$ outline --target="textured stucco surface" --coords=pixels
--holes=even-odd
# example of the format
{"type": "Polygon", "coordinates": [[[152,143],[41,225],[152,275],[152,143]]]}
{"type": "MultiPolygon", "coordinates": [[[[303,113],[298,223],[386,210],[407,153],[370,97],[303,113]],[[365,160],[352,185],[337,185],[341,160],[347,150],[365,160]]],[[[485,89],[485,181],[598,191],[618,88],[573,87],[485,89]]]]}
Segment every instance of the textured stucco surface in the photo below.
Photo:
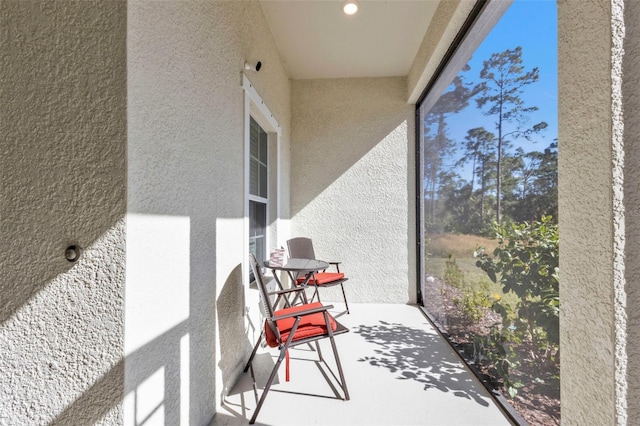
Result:
{"type": "Polygon", "coordinates": [[[258,2],[200,1],[129,1],[128,6],[128,106],[129,110],[128,173],[128,214],[136,220],[128,224],[128,231],[134,236],[128,241],[127,268],[136,272],[138,278],[127,275],[126,384],[126,421],[132,422],[145,416],[135,412],[136,402],[148,396],[163,404],[159,415],[169,424],[205,424],[210,420],[226,389],[233,385],[254,342],[246,336],[245,309],[245,290],[242,277],[242,264],[246,256],[244,228],[244,95],[241,76],[244,62],[259,60],[264,64],[259,73],[249,73],[248,77],[282,128],[283,170],[281,180],[283,191],[281,213],[288,219],[289,83],[258,2]],[[164,327],[143,326],[146,315],[164,315],[164,327]],[[154,396],[153,381],[161,384],[160,394],[154,396]],[[153,307],[145,295],[153,294],[153,307]]]}
{"type": "Polygon", "coordinates": [[[124,254],[126,159],[126,9],[124,2],[4,1],[0,3],[0,86],[1,96],[0,117],[2,186],[0,204],[0,234],[6,251],[0,262],[0,424],[116,424],[122,422],[123,372],[124,254]],[[64,259],[65,247],[76,243],[85,248],[82,258],[74,265],[64,259]]]}
{"type": "Polygon", "coordinates": [[[611,106],[612,128],[612,200],[613,236],[613,285],[614,325],[615,329],[614,354],[615,406],[616,424],[621,425],[627,424],[627,355],[626,349],[627,339],[627,325],[625,275],[625,249],[626,245],[625,224],[624,193],[624,130],[623,107],[623,67],[624,13],[623,0],[611,0],[611,36],[612,40],[611,55],[611,65],[612,101],[611,106]]]}
{"type": "Polygon", "coordinates": [[[561,284],[560,289],[561,315],[561,383],[562,419],[565,424],[588,425],[614,424],[615,418],[615,369],[613,249],[612,136],[611,1],[558,1],[559,113],[559,221],[561,238],[560,253],[561,284]]]}
{"type": "MultiPolygon", "coordinates": [[[[307,236],[313,239],[316,256],[321,259],[342,261],[349,278],[346,288],[348,300],[358,302],[408,303],[416,300],[414,261],[413,181],[412,175],[413,145],[412,106],[406,103],[406,78],[385,78],[381,79],[353,79],[297,80],[292,82],[292,115],[291,184],[292,236],[307,236]]],[[[339,290],[325,289],[323,300],[341,301],[339,290]]]]}
{"type": "Polygon", "coordinates": [[[627,411],[626,416],[628,420],[640,419],[640,400],[637,396],[640,391],[640,308],[640,248],[640,188],[638,184],[640,180],[640,1],[624,1],[625,21],[625,37],[623,71],[624,154],[624,199],[626,244],[625,249],[625,275],[627,299],[626,309],[627,319],[627,340],[626,344],[627,362],[627,411]]]}

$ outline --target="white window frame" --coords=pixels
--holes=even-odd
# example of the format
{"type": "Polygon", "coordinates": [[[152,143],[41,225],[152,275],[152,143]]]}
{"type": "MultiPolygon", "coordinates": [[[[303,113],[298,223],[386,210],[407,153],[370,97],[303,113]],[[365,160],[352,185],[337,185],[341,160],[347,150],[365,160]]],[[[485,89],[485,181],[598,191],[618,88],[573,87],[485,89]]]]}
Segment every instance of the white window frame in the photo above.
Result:
{"type": "Polygon", "coordinates": [[[249,201],[266,202],[266,229],[265,236],[267,253],[275,247],[276,243],[273,239],[272,225],[278,223],[281,216],[281,144],[281,127],[245,74],[242,74],[242,86],[244,90],[244,160],[245,164],[244,189],[244,240],[243,244],[245,256],[243,264],[243,274],[245,285],[249,286],[249,267],[248,263],[250,218],[249,217],[249,201]],[[275,164],[271,163],[272,154],[268,153],[268,171],[267,175],[268,187],[268,199],[250,194],[250,123],[252,117],[268,135],[268,151],[274,146],[276,150],[275,164]],[[276,173],[276,187],[274,188],[270,185],[272,173],[276,173]],[[273,203],[275,203],[275,222],[272,211],[273,203]]]}

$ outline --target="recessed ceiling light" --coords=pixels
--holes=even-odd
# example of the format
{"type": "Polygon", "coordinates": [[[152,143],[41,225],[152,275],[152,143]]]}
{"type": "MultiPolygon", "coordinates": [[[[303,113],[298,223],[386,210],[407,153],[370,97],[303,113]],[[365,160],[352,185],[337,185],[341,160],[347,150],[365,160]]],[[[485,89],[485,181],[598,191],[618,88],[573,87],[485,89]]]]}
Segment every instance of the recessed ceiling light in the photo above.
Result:
{"type": "Polygon", "coordinates": [[[357,0],[348,0],[343,3],[342,8],[344,13],[348,15],[352,15],[356,13],[357,12],[359,8],[359,4],[357,0]]]}

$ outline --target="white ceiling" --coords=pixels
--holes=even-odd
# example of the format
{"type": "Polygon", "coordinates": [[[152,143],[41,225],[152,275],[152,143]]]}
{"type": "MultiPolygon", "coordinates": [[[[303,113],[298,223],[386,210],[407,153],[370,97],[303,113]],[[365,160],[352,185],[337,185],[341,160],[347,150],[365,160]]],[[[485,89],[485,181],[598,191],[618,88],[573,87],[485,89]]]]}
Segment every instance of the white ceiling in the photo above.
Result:
{"type": "Polygon", "coordinates": [[[289,78],[295,79],[406,76],[440,0],[360,0],[360,11],[351,17],[344,14],[341,7],[343,0],[260,0],[289,78]]]}

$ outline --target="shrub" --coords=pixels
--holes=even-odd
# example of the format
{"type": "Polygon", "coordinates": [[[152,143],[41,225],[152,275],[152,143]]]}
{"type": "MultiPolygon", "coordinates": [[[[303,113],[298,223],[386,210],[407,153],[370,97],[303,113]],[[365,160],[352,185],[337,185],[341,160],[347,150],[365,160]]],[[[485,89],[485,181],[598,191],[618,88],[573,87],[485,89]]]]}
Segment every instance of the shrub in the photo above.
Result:
{"type": "Polygon", "coordinates": [[[498,246],[490,257],[480,246],[473,255],[478,258],[476,265],[484,271],[493,282],[499,282],[504,293],[514,293],[518,301],[515,307],[511,307],[498,300],[493,303],[493,310],[501,315],[503,322],[501,330],[506,340],[530,340],[533,346],[532,356],[534,363],[540,367],[545,368],[552,362],[556,361],[559,349],[559,274],[558,251],[559,242],[558,227],[549,216],[545,216],[539,222],[504,225],[493,224],[498,246]],[[513,332],[513,336],[506,335],[513,332]]]}

